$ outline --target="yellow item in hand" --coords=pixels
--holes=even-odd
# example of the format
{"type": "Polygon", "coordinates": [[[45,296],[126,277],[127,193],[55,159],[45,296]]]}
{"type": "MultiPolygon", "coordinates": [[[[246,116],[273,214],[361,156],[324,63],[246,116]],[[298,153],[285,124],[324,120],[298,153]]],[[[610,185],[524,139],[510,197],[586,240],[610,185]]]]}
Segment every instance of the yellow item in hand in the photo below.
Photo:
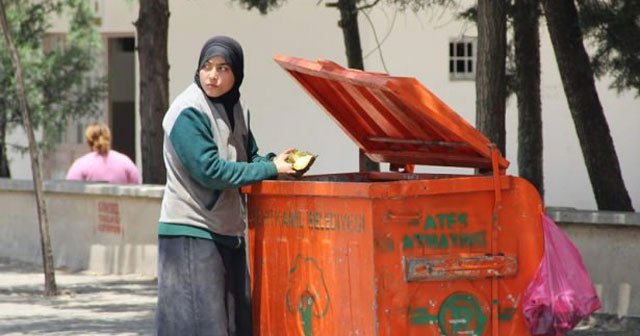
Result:
{"type": "Polygon", "coordinates": [[[293,169],[299,172],[308,170],[318,156],[309,152],[296,149],[289,154],[285,160],[287,162],[291,163],[293,169]]]}

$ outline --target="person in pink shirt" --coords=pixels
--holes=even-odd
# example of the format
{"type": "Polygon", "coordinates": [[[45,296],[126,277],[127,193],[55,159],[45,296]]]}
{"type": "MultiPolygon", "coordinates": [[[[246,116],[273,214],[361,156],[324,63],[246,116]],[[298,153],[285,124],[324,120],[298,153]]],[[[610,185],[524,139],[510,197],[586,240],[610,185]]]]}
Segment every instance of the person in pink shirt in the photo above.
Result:
{"type": "Polygon", "coordinates": [[[111,149],[111,132],[107,125],[100,123],[95,123],[88,126],[85,132],[85,136],[88,146],[92,151],[75,160],[67,173],[66,180],[74,180],[104,182],[119,184],[141,184],[141,177],[139,171],[136,166],[129,157],[121,153],[111,149]]]}

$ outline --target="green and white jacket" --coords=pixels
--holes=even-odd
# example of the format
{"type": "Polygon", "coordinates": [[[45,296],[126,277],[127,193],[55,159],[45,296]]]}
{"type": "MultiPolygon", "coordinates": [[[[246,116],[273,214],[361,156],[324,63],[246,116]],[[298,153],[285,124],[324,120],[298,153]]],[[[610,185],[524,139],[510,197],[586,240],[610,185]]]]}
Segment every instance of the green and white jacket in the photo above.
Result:
{"type": "Polygon", "coordinates": [[[249,111],[240,102],[236,104],[233,111],[236,126],[231,130],[223,105],[211,102],[194,82],[173,101],[163,120],[164,137],[164,157],[167,173],[167,179],[161,209],[158,231],[160,235],[192,236],[222,241],[234,245],[244,233],[246,226],[245,202],[239,191],[239,187],[277,176],[277,169],[272,160],[275,155],[271,152],[265,157],[258,155],[258,148],[249,126],[249,111]]]}

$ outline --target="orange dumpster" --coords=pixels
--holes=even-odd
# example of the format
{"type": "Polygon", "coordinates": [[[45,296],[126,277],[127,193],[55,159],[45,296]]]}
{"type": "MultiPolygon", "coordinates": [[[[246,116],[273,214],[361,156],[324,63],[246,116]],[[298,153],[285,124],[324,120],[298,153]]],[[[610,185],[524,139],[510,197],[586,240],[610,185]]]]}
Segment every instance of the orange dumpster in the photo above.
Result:
{"type": "Polygon", "coordinates": [[[543,237],[541,221],[542,203],[537,191],[523,179],[505,174],[508,163],[487,139],[415,79],[347,69],[329,61],[313,61],[277,55],[275,60],[315,99],[358,146],[374,161],[389,163],[394,172],[361,172],[308,176],[295,180],[266,181],[243,188],[248,198],[248,210],[255,332],[260,335],[515,335],[528,335],[521,305],[523,292],[535,273],[543,253],[543,237]],[[489,174],[450,175],[413,173],[415,164],[479,168],[489,174]]]}

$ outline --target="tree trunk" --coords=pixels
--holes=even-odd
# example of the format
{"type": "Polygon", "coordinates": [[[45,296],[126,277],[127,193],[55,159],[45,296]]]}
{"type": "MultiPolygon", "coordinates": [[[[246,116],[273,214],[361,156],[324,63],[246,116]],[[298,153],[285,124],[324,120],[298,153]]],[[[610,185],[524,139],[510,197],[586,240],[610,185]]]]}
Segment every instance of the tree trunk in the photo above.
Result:
{"type": "Polygon", "coordinates": [[[477,11],[478,20],[477,24],[478,30],[478,39],[476,89],[476,126],[483,133],[496,145],[503,155],[506,155],[505,134],[506,78],[505,74],[506,54],[506,5],[504,0],[479,0],[477,11]]]}
{"type": "Polygon", "coordinates": [[[514,18],[513,22],[515,46],[516,80],[516,88],[518,111],[518,163],[519,175],[533,184],[541,196],[544,196],[543,165],[543,144],[540,83],[540,55],[539,18],[540,14],[538,0],[516,0],[514,6],[514,18]]]}
{"type": "Polygon", "coordinates": [[[167,52],[169,15],[169,7],[168,0],[139,0],[139,16],[135,24],[138,35],[138,52],[140,71],[140,105],[142,173],[144,183],[151,184],[164,184],[166,180],[166,172],[163,157],[163,137],[162,120],[169,104],[168,81],[169,66],[167,52]]]}
{"type": "Polygon", "coordinates": [[[364,70],[361,43],[359,34],[358,19],[358,14],[356,6],[356,0],[338,0],[338,6],[340,13],[340,17],[339,26],[342,30],[348,64],[349,68],[364,70]]]}
{"type": "Polygon", "coordinates": [[[28,138],[35,194],[38,215],[43,263],[45,279],[45,296],[52,296],[58,294],[55,278],[55,274],[46,208],[43,189],[42,172],[37,144],[31,122],[31,118],[25,90],[22,72],[22,67],[18,53],[12,39],[10,28],[6,18],[6,14],[3,0],[0,0],[0,23],[4,32],[6,43],[10,51],[12,63],[15,71],[15,75],[18,97],[22,114],[23,124],[28,138]]]}
{"type": "Polygon", "coordinates": [[[596,90],[593,73],[588,56],[583,44],[583,37],[579,25],[576,6],[573,0],[543,0],[542,2],[550,35],[565,93],[572,116],[595,197],[599,210],[634,211],[633,207],[623,180],[617,156],[606,118],[596,90]]]}
{"type": "MultiPolygon", "coordinates": [[[[356,5],[357,0],[339,0],[337,4],[340,14],[339,26],[342,30],[348,64],[348,68],[364,70],[362,51],[358,23],[358,11],[356,5]]],[[[371,161],[361,148],[359,151],[359,169],[361,172],[370,171],[380,171],[379,163],[371,161]]]]}
{"type": "Polygon", "coordinates": [[[4,112],[0,112],[0,178],[11,178],[7,153],[6,136],[6,128],[7,126],[6,115],[4,112]]]}

